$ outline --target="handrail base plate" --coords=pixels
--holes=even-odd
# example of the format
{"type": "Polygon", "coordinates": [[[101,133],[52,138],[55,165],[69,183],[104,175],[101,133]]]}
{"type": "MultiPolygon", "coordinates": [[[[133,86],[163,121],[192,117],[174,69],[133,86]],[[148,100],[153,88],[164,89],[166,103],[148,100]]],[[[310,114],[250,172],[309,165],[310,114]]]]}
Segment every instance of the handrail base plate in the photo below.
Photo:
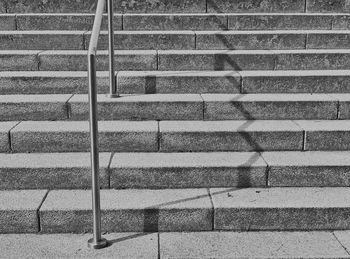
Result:
{"type": "Polygon", "coordinates": [[[96,242],[95,242],[93,238],[88,240],[88,247],[94,249],[100,249],[105,248],[108,244],[107,240],[103,238],[100,241],[96,242]]]}

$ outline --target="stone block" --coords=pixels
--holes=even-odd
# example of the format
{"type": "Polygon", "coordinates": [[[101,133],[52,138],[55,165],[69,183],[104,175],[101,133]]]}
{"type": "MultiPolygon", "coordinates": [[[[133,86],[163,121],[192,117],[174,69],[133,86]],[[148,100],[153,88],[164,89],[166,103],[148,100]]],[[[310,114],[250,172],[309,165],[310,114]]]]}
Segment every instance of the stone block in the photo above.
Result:
{"type": "Polygon", "coordinates": [[[338,14],[333,16],[333,20],[332,29],[337,30],[349,30],[350,28],[350,16],[348,15],[342,15],[338,14]]]}
{"type": "Polygon", "coordinates": [[[332,94],[331,96],[336,99],[339,103],[338,119],[345,120],[350,119],[350,94],[344,93],[341,93],[337,94],[332,94]]]}
{"type": "Polygon", "coordinates": [[[350,34],[346,31],[333,31],[335,32],[330,32],[326,33],[322,32],[317,32],[309,33],[307,37],[307,41],[306,48],[311,49],[347,49],[350,43],[350,34]]]}
{"type": "Polygon", "coordinates": [[[200,32],[196,32],[197,37],[196,44],[196,49],[214,49],[218,50],[222,49],[229,50],[251,50],[256,49],[260,50],[277,49],[305,49],[305,44],[306,34],[301,32],[302,31],[297,32],[289,31],[291,32],[284,31],[280,33],[278,32],[267,32],[251,31],[245,32],[233,31],[211,32],[202,32],[198,31],[200,32]]]}
{"type": "MultiPolygon", "coordinates": [[[[66,122],[23,122],[13,130],[11,132],[13,150],[16,152],[86,152],[90,150],[89,126],[87,122],[66,122]]],[[[149,151],[158,151],[158,126],[157,122],[142,122],[113,121],[109,122],[99,122],[99,141],[100,151],[111,152],[111,151],[120,152],[149,151]]]]}
{"type": "Polygon", "coordinates": [[[321,76],[319,71],[301,71],[297,70],[295,71],[244,71],[240,72],[242,79],[242,92],[245,93],[311,93],[309,94],[318,93],[343,93],[350,92],[350,78],[348,72],[344,70],[342,71],[331,70],[322,72],[321,76]]]}
{"type": "Polygon", "coordinates": [[[164,122],[160,121],[160,150],[166,152],[173,152],[178,151],[182,152],[211,151],[252,151],[275,150],[302,150],[303,135],[301,129],[289,121],[214,121],[170,122],[164,122]]]}
{"type": "Polygon", "coordinates": [[[349,176],[350,168],[350,152],[341,152],[327,151],[323,152],[314,151],[310,152],[266,152],[261,155],[269,166],[268,178],[268,183],[270,187],[346,187],[350,186],[349,176]]]}
{"type": "MultiPolygon", "coordinates": [[[[276,70],[327,70],[327,69],[331,70],[350,69],[350,51],[342,49],[338,50],[336,49],[332,50],[326,49],[328,50],[317,50],[279,51],[276,54],[276,70]]],[[[337,74],[337,71],[330,71],[326,73],[337,74]]]]}
{"type": "MultiPolygon", "coordinates": [[[[112,99],[102,95],[98,95],[98,107],[99,119],[104,120],[203,120],[203,101],[199,94],[181,94],[177,95],[173,94],[148,94],[146,95],[124,95],[119,98],[112,99]]],[[[70,118],[74,120],[87,120],[89,112],[88,101],[88,97],[85,95],[75,95],[69,101],[71,112],[70,118]]]]}
{"type": "MultiPolygon", "coordinates": [[[[0,190],[33,189],[83,189],[91,187],[91,174],[90,153],[65,153],[37,154],[0,154],[1,165],[0,166],[0,190]]],[[[101,153],[99,157],[100,171],[100,186],[103,188],[109,188],[109,178],[107,170],[111,154],[105,153],[101,153]]]]}
{"type": "Polygon", "coordinates": [[[273,14],[275,15],[267,14],[233,14],[228,16],[228,28],[231,30],[292,30],[328,30],[332,29],[332,22],[333,18],[331,15],[327,16],[323,15],[284,14],[273,14]]]}
{"type": "Polygon", "coordinates": [[[350,216],[348,204],[350,191],[349,188],[343,188],[281,188],[259,189],[250,188],[242,189],[211,189],[210,191],[214,206],[214,230],[255,231],[271,230],[276,231],[294,231],[335,230],[348,229],[350,216]]]}
{"type": "Polygon", "coordinates": [[[204,116],[205,120],[240,120],[244,119],[249,120],[277,120],[300,119],[337,119],[337,101],[333,98],[325,94],[292,94],[288,95],[284,94],[253,94],[239,95],[207,94],[203,94],[202,97],[205,103],[205,112],[204,116]]]}
{"type": "Polygon", "coordinates": [[[346,12],[346,13],[350,11],[350,6],[348,1],[346,0],[306,0],[306,12],[328,13],[338,13],[336,12],[342,13],[346,12]]]}
{"type": "MultiPolygon", "coordinates": [[[[3,14],[1,15],[0,16],[0,31],[12,30],[16,30],[16,16],[13,14],[3,14]]],[[[1,2],[0,4],[0,13],[2,13],[1,8],[2,10],[1,2]]]]}
{"type": "Polygon", "coordinates": [[[188,71],[180,72],[172,71],[142,72],[138,73],[133,71],[131,72],[121,72],[117,74],[118,89],[123,93],[147,93],[176,94],[215,93],[239,93],[241,86],[240,75],[235,72],[196,72],[188,71]]]}
{"type": "Polygon", "coordinates": [[[156,189],[163,188],[191,188],[220,187],[231,187],[235,186],[246,187],[262,187],[266,185],[266,164],[257,153],[238,153],[235,152],[231,153],[122,153],[114,154],[110,167],[111,175],[110,183],[112,188],[152,188],[156,189]]]}
{"type": "Polygon", "coordinates": [[[227,30],[227,16],[225,15],[189,14],[191,15],[181,14],[157,14],[153,15],[135,14],[126,14],[123,18],[123,26],[124,30],[164,30],[162,31],[172,30],[227,30]]]}
{"type": "Polygon", "coordinates": [[[253,13],[255,12],[260,13],[264,12],[277,13],[285,13],[304,12],[305,8],[305,2],[302,0],[289,1],[269,0],[264,1],[248,0],[244,1],[240,0],[208,0],[207,5],[207,9],[209,13],[253,13]]]}
{"type": "MultiPolygon", "coordinates": [[[[195,33],[191,31],[183,31],[179,32],[175,31],[119,31],[114,34],[114,45],[115,49],[124,50],[142,50],[175,49],[195,49],[195,33]]],[[[108,48],[108,36],[107,32],[101,31],[99,41],[98,48],[104,50],[108,48]]],[[[87,32],[85,35],[85,42],[86,48],[88,48],[91,34],[91,32],[87,32]]]]}
{"type": "Polygon", "coordinates": [[[0,95],[0,108],[1,112],[0,117],[0,121],[27,120],[62,120],[67,119],[68,115],[68,109],[67,102],[72,95],[56,94],[58,95],[0,95]]]}
{"type": "Polygon", "coordinates": [[[34,70],[32,71],[38,70],[39,65],[39,61],[37,57],[40,51],[24,51],[16,50],[14,51],[0,51],[0,57],[1,61],[0,66],[0,71],[25,71],[30,70],[28,71],[34,70]]]}
{"type": "Polygon", "coordinates": [[[46,190],[24,190],[18,191],[0,191],[0,233],[4,234],[7,233],[34,233],[39,232],[39,222],[37,210],[38,210],[47,192],[46,190]]]}
{"type": "Polygon", "coordinates": [[[238,51],[207,50],[185,50],[171,51],[166,50],[158,52],[159,59],[158,70],[165,70],[175,71],[182,70],[213,70],[217,71],[226,70],[234,71],[249,70],[273,70],[275,62],[276,54],[270,51],[263,50],[247,51],[242,50],[238,51]]]}
{"type": "Polygon", "coordinates": [[[324,121],[295,121],[305,132],[305,150],[320,150],[324,151],[339,150],[350,150],[350,121],[335,121],[328,120],[324,121]]]}
{"type": "Polygon", "coordinates": [[[0,152],[10,152],[11,149],[10,144],[10,133],[9,135],[10,130],[16,126],[19,122],[11,121],[9,122],[0,122],[0,152]]]}
{"type": "Polygon", "coordinates": [[[0,43],[2,46],[2,50],[49,50],[60,49],[71,50],[84,49],[83,31],[49,31],[45,32],[39,31],[3,31],[0,36],[0,43]]]}
{"type": "MultiPolygon", "coordinates": [[[[174,190],[101,190],[101,197],[102,221],[102,230],[110,232],[147,232],[170,231],[203,231],[212,229],[212,208],[207,190],[205,189],[192,189],[180,190],[176,189],[174,190]]],[[[40,209],[41,227],[43,233],[71,232],[78,233],[88,232],[92,230],[92,216],[90,191],[65,191],[51,191],[40,209]]]]}
{"type": "Polygon", "coordinates": [[[206,0],[179,0],[175,1],[169,0],[150,0],[152,1],[142,0],[133,1],[125,0],[116,0],[114,7],[115,12],[120,13],[206,13],[206,0]]]}

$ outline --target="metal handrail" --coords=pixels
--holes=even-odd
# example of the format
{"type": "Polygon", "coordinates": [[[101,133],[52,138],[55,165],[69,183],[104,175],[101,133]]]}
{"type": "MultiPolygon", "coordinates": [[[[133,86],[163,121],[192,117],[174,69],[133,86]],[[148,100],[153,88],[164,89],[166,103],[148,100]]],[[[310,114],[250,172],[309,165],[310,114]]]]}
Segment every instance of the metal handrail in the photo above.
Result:
{"type": "Polygon", "coordinates": [[[112,0],[98,0],[97,6],[88,52],[88,68],[89,90],[89,107],[90,111],[89,115],[90,127],[91,149],[90,152],[91,160],[92,182],[92,199],[93,221],[93,238],[88,241],[88,246],[95,249],[103,248],[107,246],[107,240],[101,237],[101,219],[100,196],[99,171],[99,158],[98,135],[97,95],[96,64],[97,48],[105,6],[105,2],[107,1],[109,45],[109,64],[110,90],[109,97],[118,97],[116,85],[114,65],[114,44],[113,21],[113,5],[112,0]]]}

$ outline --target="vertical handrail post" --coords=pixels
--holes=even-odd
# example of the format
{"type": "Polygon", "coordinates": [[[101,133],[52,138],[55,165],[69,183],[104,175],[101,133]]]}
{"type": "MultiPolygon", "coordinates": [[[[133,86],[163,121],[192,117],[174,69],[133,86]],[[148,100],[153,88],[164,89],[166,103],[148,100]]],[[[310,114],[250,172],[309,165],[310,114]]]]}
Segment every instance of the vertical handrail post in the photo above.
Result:
{"type": "Polygon", "coordinates": [[[114,98],[119,97],[119,93],[118,93],[115,75],[114,54],[114,38],[113,21],[113,17],[114,13],[113,8],[113,0],[107,0],[107,4],[108,22],[108,27],[109,47],[109,75],[110,87],[110,91],[108,95],[110,98],[114,98]]]}

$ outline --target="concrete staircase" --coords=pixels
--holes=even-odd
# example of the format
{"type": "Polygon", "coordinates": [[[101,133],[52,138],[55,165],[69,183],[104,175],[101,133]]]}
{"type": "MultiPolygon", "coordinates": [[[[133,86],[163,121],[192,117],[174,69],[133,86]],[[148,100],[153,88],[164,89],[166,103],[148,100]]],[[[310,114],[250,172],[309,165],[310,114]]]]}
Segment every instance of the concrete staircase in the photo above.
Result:
{"type": "MultiPolygon", "coordinates": [[[[240,231],[280,230],[284,231],[343,230],[350,229],[350,156],[350,18],[348,0],[249,1],[227,0],[128,1],[115,0],[116,79],[123,97],[111,100],[104,95],[108,92],[107,55],[107,32],[102,32],[99,45],[98,70],[101,188],[103,232],[201,231],[223,230],[240,231]]],[[[79,233],[91,231],[92,221],[91,203],[87,87],[87,52],[96,1],[49,0],[45,1],[6,0],[0,2],[0,152],[0,233],[79,233]]]]}

